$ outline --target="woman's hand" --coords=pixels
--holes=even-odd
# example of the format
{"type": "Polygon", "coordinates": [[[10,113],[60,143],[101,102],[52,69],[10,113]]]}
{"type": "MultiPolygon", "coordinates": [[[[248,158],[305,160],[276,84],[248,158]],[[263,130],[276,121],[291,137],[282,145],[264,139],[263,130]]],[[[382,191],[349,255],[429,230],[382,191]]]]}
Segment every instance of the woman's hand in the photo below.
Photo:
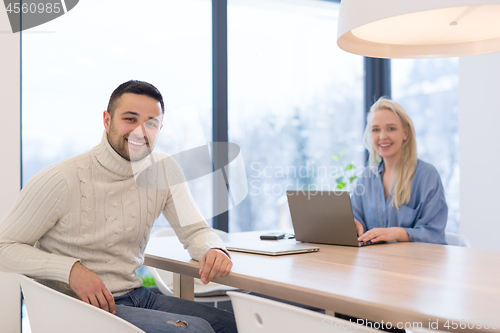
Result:
{"type": "Polygon", "coordinates": [[[358,237],[362,235],[363,235],[364,231],[364,227],[363,226],[359,221],[354,218],[354,221],[358,237]]]}
{"type": "Polygon", "coordinates": [[[365,242],[371,241],[372,242],[387,241],[385,242],[400,241],[410,241],[408,233],[402,228],[398,227],[393,227],[389,228],[376,228],[372,229],[361,235],[358,239],[358,241],[365,242]]]}

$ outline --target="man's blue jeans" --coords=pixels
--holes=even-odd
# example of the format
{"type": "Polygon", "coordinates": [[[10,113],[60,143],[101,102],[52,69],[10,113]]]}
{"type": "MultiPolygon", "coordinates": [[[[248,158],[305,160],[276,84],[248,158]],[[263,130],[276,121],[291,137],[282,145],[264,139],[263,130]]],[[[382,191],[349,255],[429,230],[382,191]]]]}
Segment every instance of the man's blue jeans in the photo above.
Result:
{"type": "Polygon", "coordinates": [[[169,333],[173,332],[194,333],[236,333],[237,331],[233,313],[191,301],[150,292],[147,288],[141,287],[125,295],[115,298],[117,316],[133,324],[148,333],[169,333]]]}

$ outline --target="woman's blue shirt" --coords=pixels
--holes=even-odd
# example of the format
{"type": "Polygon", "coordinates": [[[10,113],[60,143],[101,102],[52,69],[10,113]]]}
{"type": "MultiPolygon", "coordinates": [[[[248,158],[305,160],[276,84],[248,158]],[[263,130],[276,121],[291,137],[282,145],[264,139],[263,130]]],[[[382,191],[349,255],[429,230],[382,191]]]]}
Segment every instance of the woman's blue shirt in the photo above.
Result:
{"type": "Polygon", "coordinates": [[[365,168],[356,185],[355,190],[351,198],[354,217],[363,225],[365,231],[375,228],[402,227],[407,231],[411,241],[441,244],[446,244],[445,237],[445,229],[447,221],[448,210],[440,177],[435,167],[428,163],[418,160],[414,177],[411,186],[411,194],[409,202],[400,206],[398,211],[391,203],[393,197],[389,195],[385,200],[383,183],[384,163],[380,163],[374,173],[369,167],[365,168]]]}

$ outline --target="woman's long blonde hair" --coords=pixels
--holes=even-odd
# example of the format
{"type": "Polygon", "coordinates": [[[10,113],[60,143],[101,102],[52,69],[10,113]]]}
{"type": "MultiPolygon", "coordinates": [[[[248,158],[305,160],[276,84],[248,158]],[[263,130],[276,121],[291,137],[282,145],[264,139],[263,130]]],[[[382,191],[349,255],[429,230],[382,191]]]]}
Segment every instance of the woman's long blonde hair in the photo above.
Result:
{"type": "Polygon", "coordinates": [[[417,152],[415,132],[412,120],[402,106],[395,102],[382,96],[381,98],[374,103],[370,109],[367,119],[367,126],[366,126],[363,139],[364,145],[369,152],[369,164],[373,173],[378,174],[376,166],[382,161],[382,157],[376,151],[373,145],[371,133],[372,121],[374,113],[380,110],[389,110],[395,113],[401,120],[404,129],[408,130],[408,135],[402,146],[402,156],[391,184],[390,192],[392,196],[392,203],[398,210],[400,206],[409,202],[411,193],[411,186],[414,176],[417,164],[417,152]]]}

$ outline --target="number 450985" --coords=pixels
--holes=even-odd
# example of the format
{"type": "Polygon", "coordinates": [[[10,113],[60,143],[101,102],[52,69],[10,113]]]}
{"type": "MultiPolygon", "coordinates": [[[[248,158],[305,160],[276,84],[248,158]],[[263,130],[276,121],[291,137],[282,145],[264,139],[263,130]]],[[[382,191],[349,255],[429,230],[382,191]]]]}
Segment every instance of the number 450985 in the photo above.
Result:
{"type": "Polygon", "coordinates": [[[8,13],[13,13],[17,14],[21,12],[25,14],[30,13],[32,14],[37,13],[45,13],[49,14],[53,13],[57,14],[61,12],[61,3],[22,3],[22,5],[19,3],[9,3],[6,9],[8,13]]]}

